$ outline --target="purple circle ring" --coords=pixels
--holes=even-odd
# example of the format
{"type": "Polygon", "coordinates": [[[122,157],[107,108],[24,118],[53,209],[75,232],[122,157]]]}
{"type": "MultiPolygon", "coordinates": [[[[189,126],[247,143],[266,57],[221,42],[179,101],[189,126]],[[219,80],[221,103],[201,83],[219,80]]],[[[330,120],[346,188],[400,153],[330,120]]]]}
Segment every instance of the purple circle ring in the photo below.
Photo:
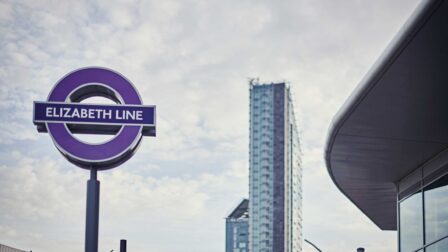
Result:
{"type": "MultiPolygon", "coordinates": [[[[89,169],[94,168],[99,170],[112,168],[117,166],[129,159],[134,153],[140,142],[142,137],[142,126],[137,126],[123,125],[120,131],[116,134],[114,138],[104,143],[98,144],[91,144],[80,141],[74,137],[65,123],[46,122],[46,125],[56,147],[69,161],[83,168],[89,169]]],[[[58,82],[50,93],[47,100],[50,102],[66,102],[70,100],[70,94],[82,87],[99,84],[117,93],[124,104],[142,105],[142,101],[137,91],[131,83],[120,74],[108,69],[94,67],[80,69],[70,73],[64,77],[58,82]]]]}

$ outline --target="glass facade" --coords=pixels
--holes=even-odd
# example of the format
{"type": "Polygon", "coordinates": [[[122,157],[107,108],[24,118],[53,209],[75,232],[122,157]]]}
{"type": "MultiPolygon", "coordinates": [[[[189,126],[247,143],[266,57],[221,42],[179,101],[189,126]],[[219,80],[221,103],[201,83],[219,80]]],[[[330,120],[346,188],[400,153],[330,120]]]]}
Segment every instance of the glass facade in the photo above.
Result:
{"type": "Polygon", "coordinates": [[[301,251],[301,176],[299,139],[296,126],[292,100],[290,91],[285,83],[271,84],[252,84],[250,88],[250,145],[249,214],[249,246],[251,252],[296,252],[301,251]]]}
{"type": "Polygon", "coordinates": [[[248,252],[248,219],[230,220],[226,222],[226,252],[248,252]]]}
{"type": "Polygon", "coordinates": [[[422,197],[422,193],[418,192],[400,203],[400,229],[401,251],[415,251],[415,249],[422,247],[423,243],[423,234],[422,197]]]}
{"type": "MultiPolygon", "coordinates": [[[[400,216],[399,221],[400,227],[399,231],[400,249],[401,252],[413,252],[417,251],[432,252],[448,252],[448,173],[432,182],[420,187],[417,191],[410,196],[403,198],[399,204],[399,212],[400,216]]],[[[423,180],[419,182],[422,184],[423,180]]]]}
{"type": "Polygon", "coordinates": [[[248,235],[249,231],[248,210],[248,200],[244,199],[232,212],[226,219],[226,252],[248,252],[249,246],[248,235]]]}
{"type": "Polygon", "coordinates": [[[444,177],[426,187],[424,190],[425,202],[425,229],[426,241],[431,242],[435,241],[443,237],[448,236],[448,175],[445,175],[444,177]]]}

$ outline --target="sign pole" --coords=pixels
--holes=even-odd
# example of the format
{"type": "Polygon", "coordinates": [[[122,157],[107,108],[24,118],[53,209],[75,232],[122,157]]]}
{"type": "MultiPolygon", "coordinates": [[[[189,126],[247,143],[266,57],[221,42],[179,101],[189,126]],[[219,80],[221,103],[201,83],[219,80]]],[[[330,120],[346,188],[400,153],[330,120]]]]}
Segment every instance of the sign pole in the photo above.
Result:
{"type": "Polygon", "coordinates": [[[97,179],[97,169],[91,167],[90,172],[90,178],[87,183],[87,190],[86,213],[86,223],[85,252],[98,252],[98,241],[99,219],[99,210],[100,188],[100,183],[97,179]]]}
{"type": "Polygon", "coordinates": [[[120,252],[127,252],[127,241],[125,239],[121,239],[123,240],[120,240],[120,252]]]}

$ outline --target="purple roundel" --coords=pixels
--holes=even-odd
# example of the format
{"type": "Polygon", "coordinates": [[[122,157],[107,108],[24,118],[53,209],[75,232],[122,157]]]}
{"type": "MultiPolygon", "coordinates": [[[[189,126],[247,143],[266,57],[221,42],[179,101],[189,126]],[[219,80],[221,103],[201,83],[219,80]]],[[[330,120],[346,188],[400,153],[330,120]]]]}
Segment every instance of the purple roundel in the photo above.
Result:
{"type": "MultiPolygon", "coordinates": [[[[142,137],[142,126],[136,125],[122,125],[120,129],[113,139],[101,144],[91,144],[80,141],[73,136],[66,123],[50,122],[46,122],[46,127],[54,142],[58,150],[71,162],[83,168],[107,169],[115,167],[129,159],[134,153],[139,144],[142,137]]],[[[94,87],[100,85],[110,90],[110,93],[116,92],[115,99],[120,103],[136,105],[142,105],[142,102],[137,91],[129,81],[119,74],[113,71],[103,68],[92,67],[77,70],[69,74],[60,80],[54,87],[48,97],[48,102],[70,102],[70,96],[76,91],[78,97],[86,97],[95,96],[95,88],[87,88],[90,86],[94,87]]]]}

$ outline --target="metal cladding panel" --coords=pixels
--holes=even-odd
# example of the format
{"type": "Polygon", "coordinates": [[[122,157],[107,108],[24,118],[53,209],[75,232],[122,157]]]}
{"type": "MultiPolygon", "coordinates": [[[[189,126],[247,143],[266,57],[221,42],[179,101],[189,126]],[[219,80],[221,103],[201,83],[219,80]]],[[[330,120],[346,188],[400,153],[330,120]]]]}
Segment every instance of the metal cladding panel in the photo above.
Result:
{"type": "Polygon", "coordinates": [[[335,117],[330,128],[325,156],[329,173],[338,188],[376,224],[382,229],[393,230],[397,229],[396,216],[397,192],[396,183],[417,168],[448,147],[448,117],[446,113],[448,106],[448,72],[446,68],[448,64],[448,1],[428,0],[423,2],[382,56],[373,67],[335,117]]]}
{"type": "Polygon", "coordinates": [[[284,239],[285,223],[285,84],[274,85],[274,146],[273,144],[274,152],[274,168],[273,172],[274,180],[273,215],[273,252],[284,252],[285,238],[284,239]]]}

